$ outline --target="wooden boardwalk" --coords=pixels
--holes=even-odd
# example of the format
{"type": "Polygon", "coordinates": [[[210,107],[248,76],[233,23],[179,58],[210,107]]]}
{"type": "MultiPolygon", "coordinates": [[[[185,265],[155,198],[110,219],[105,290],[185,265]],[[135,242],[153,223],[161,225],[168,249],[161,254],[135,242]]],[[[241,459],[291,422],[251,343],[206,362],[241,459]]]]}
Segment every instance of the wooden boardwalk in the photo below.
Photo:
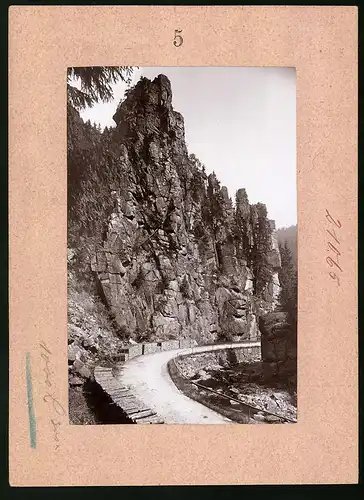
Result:
{"type": "MultiPolygon", "coordinates": [[[[94,375],[96,381],[109,396],[116,405],[136,424],[161,424],[165,422],[152,410],[134,396],[128,387],[123,386],[118,378],[114,376],[115,368],[99,366],[95,368],[94,375]]],[[[122,362],[116,366],[118,376],[122,374],[122,362]]]]}

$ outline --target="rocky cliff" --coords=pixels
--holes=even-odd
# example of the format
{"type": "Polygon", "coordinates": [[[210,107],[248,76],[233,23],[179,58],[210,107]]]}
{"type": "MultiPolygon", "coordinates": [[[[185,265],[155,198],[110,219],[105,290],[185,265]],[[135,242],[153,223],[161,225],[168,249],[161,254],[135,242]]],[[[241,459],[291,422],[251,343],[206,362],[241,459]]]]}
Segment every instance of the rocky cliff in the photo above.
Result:
{"type": "MultiPolygon", "coordinates": [[[[259,336],[258,321],[260,316],[275,309],[279,292],[278,272],[281,264],[274,223],[267,218],[267,211],[263,204],[250,205],[245,189],[238,189],[234,204],[225,187],[221,186],[215,174],[206,175],[204,168],[196,158],[188,153],[185,141],[184,122],[182,115],[173,109],[171,84],[165,75],[159,75],[155,80],[141,79],[120,104],[113,118],[117,125],[108,135],[105,145],[101,139],[98,148],[103,148],[103,163],[93,167],[101,171],[97,186],[100,214],[88,218],[95,219],[101,234],[83,231],[79,241],[92,240],[91,268],[98,285],[98,293],[111,313],[120,338],[138,340],[160,340],[185,337],[191,337],[202,343],[229,339],[234,340],[255,339],[259,336]]],[[[88,210],[82,191],[75,198],[78,203],[82,202],[84,212],[88,210]]],[[[74,111],[71,120],[79,125],[80,119],[74,111]]],[[[82,189],[87,189],[87,181],[82,189]]]]}

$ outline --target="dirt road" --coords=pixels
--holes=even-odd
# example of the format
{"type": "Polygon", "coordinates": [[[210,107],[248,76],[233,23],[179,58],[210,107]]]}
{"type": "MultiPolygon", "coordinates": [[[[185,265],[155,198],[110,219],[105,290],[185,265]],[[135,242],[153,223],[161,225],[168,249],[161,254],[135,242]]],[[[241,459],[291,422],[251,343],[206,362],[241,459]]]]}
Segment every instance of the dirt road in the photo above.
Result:
{"type": "MultiPolygon", "coordinates": [[[[222,344],[209,347],[205,346],[185,349],[170,350],[148,355],[139,356],[125,363],[121,379],[123,384],[131,387],[135,395],[149,407],[155,410],[165,423],[176,424],[225,424],[233,422],[196,401],[192,400],[179,391],[171,379],[168,372],[167,365],[168,361],[177,355],[195,352],[203,352],[208,350],[225,349],[232,344],[222,344]]],[[[233,347],[241,347],[261,344],[257,343],[245,342],[247,343],[237,343],[233,347]]]]}

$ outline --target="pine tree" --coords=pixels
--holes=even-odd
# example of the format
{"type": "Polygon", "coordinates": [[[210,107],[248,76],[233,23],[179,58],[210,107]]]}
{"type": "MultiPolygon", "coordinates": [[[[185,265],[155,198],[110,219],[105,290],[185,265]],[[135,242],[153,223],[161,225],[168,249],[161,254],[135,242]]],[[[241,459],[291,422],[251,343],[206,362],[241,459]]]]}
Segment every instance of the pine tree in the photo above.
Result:
{"type": "Polygon", "coordinates": [[[254,234],[254,241],[250,255],[250,259],[252,264],[254,277],[253,282],[255,293],[258,295],[262,295],[272,276],[272,269],[267,260],[267,255],[271,248],[271,240],[272,230],[267,215],[267,210],[265,205],[261,203],[257,203],[256,205],[252,205],[251,210],[252,222],[254,234]]]}
{"type": "Polygon", "coordinates": [[[202,171],[205,168],[201,161],[200,161],[194,153],[192,153],[189,155],[189,159],[195,167],[197,169],[202,171]]]}
{"type": "Polygon", "coordinates": [[[225,203],[221,191],[220,183],[217,178],[215,172],[214,172],[207,177],[207,188],[205,198],[202,203],[202,210],[203,220],[213,238],[216,264],[219,269],[222,265],[222,261],[220,253],[221,242],[219,240],[218,234],[221,227],[224,223],[225,212],[224,211],[225,203]]]}
{"type": "Polygon", "coordinates": [[[290,321],[296,324],[297,320],[297,270],[293,262],[292,255],[286,240],[284,244],[285,245],[279,244],[279,248],[281,256],[281,268],[279,274],[279,279],[281,287],[280,297],[279,298],[282,309],[288,313],[290,321]]]}
{"type": "Polygon", "coordinates": [[[189,167],[189,171],[193,174],[189,182],[189,191],[193,200],[196,202],[200,202],[201,199],[205,193],[205,182],[207,178],[205,167],[197,157],[193,153],[189,155],[189,160],[190,164],[189,167]]]}
{"type": "Polygon", "coordinates": [[[208,222],[211,224],[214,234],[216,234],[218,228],[223,218],[223,211],[224,201],[221,194],[221,190],[220,183],[216,176],[215,172],[214,172],[208,176],[207,197],[207,206],[206,206],[208,217],[208,222]]]}
{"type": "Polygon", "coordinates": [[[122,81],[129,85],[132,81],[133,67],[122,66],[114,67],[107,67],[103,66],[97,67],[72,67],[68,68],[67,79],[67,90],[68,104],[77,110],[81,110],[87,107],[91,107],[99,101],[108,102],[112,100],[113,96],[112,84],[122,81]],[[81,86],[80,90],[70,83],[75,80],[80,80],[81,86]]]}
{"type": "Polygon", "coordinates": [[[250,224],[250,206],[247,194],[245,189],[241,188],[235,193],[234,233],[237,249],[237,256],[240,258],[246,258],[249,266],[251,266],[251,255],[250,243],[248,233],[248,228],[250,224]]]}

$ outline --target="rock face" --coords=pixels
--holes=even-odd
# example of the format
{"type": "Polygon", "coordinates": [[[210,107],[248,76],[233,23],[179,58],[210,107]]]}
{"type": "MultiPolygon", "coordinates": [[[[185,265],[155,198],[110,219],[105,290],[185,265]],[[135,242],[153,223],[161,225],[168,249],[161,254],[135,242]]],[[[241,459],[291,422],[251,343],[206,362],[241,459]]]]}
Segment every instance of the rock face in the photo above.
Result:
{"type": "Polygon", "coordinates": [[[112,189],[113,209],[105,223],[103,239],[92,259],[91,266],[100,284],[100,292],[111,311],[118,327],[127,337],[138,341],[191,337],[200,342],[210,342],[226,339],[236,340],[255,339],[259,336],[257,321],[260,315],[275,309],[279,290],[278,271],[280,264],[280,257],[273,223],[267,219],[265,205],[250,205],[245,189],[238,190],[234,206],[226,188],[222,187],[214,174],[207,176],[196,158],[188,153],[185,142],[184,121],[182,115],[173,109],[171,85],[166,76],[160,75],[152,81],[143,77],[120,104],[114,116],[117,125],[112,134],[110,152],[116,159],[118,176],[112,189]]]}
{"type": "Polygon", "coordinates": [[[260,316],[259,323],[259,327],[261,334],[261,350],[265,376],[268,379],[274,377],[289,383],[294,388],[297,383],[297,346],[296,331],[289,322],[287,313],[283,312],[273,312],[260,316]]]}

